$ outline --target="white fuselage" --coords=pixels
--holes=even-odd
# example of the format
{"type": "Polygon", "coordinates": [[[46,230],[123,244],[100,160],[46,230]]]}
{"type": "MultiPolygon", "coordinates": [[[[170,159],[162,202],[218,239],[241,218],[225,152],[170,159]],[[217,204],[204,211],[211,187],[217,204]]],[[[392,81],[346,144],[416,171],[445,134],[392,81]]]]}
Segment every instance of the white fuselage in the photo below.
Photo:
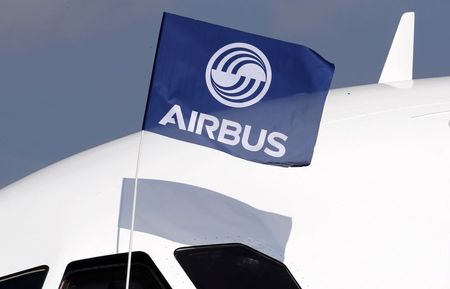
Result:
{"type": "MultiPolygon", "coordinates": [[[[174,257],[174,250],[185,245],[239,242],[246,244],[284,262],[302,288],[327,289],[409,289],[420,288],[449,289],[450,282],[450,77],[410,81],[393,86],[380,84],[331,90],[328,95],[312,162],[309,167],[287,169],[248,162],[211,149],[171,139],[148,132],[144,134],[139,178],[165,180],[199,187],[219,193],[259,210],[291,218],[292,226],[283,255],[260,240],[255,240],[250,236],[224,233],[213,238],[206,233],[181,243],[141,231],[135,231],[133,250],[147,252],[173,288],[195,288],[174,257]]],[[[134,179],[140,134],[136,133],[75,155],[39,171],[7,187],[0,191],[0,276],[46,264],[50,267],[44,289],[57,288],[68,263],[76,260],[128,251],[129,230],[118,226],[124,178],[134,179]]],[[[167,204],[167,211],[175,210],[179,204],[175,200],[167,204]]],[[[166,220],[150,220],[157,223],[166,220]]]]}

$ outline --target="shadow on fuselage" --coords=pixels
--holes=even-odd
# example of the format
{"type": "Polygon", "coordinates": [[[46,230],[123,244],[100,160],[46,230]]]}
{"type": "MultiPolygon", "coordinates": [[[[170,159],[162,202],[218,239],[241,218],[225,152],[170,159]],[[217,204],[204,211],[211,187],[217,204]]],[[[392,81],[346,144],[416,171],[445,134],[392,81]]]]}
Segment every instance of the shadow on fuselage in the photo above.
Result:
{"type": "MultiPolygon", "coordinates": [[[[138,185],[135,225],[135,230],[165,238],[180,243],[188,245],[198,245],[236,242],[248,245],[278,260],[283,261],[285,249],[290,233],[292,225],[292,218],[257,209],[243,202],[222,194],[203,188],[185,184],[160,180],[140,179],[138,185]]],[[[123,181],[121,205],[118,228],[130,229],[131,225],[134,179],[127,179],[123,181]]]]}

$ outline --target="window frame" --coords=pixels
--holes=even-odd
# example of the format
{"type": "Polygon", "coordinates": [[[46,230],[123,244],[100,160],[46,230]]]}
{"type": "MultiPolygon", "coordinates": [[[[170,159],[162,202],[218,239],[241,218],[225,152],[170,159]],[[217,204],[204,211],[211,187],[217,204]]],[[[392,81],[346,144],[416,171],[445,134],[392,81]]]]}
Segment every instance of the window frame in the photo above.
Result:
{"type": "Polygon", "coordinates": [[[179,264],[196,288],[202,288],[206,289],[217,288],[217,284],[221,284],[222,288],[246,288],[260,286],[256,288],[275,288],[265,284],[271,284],[276,281],[281,282],[289,288],[294,289],[301,289],[301,287],[287,267],[284,263],[269,256],[251,247],[241,243],[219,243],[221,244],[198,245],[178,248],[174,251],[174,255],[179,264]],[[237,260],[242,261],[238,259],[256,261],[256,263],[251,263],[247,266],[232,264],[232,266],[228,266],[230,261],[237,260]],[[216,280],[240,280],[242,284],[238,281],[234,282],[220,283],[216,280]],[[261,264],[260,268],[256,272],[254,264],[261,264]],[[260,280],[259,276],[272,276],[264,280],[260,280]],[[259,280],[255,284],[249,285],[250,280],[259,280]],[[217,271],[210,271],[213,267],[217,271]],[[277,276],[277,280],[274,280],[273,276],[277,276]],[[270,268],[273,271],[266,271],[270,268]],[[243,255],[235,253],[245,253],[243,255]],[[221,256],[227,256],[222,258],[221,256]]]}
{"type": "MultiPolygon", "coordinates": [[[[127,267],[128,263],[128,252],[101,256],[73,261],[67,265],[64,273],[58,288],[60,289],[64,288],[65,284],[72,275],[84,272],[89,272],[111,268],[127,267]]],[[[153,279],[157,282],[161,289],[172,289],[164,276],[148,254],[141,251],[132,252],[131,265],[143,266],[149,273],[153,279]]]]}
{"type": "Polygon", "coordinates": [[[41,284],[38,288],[42,289],[43,287],[48,274],[49,268],[49,266],[45,265],[41,265],[36,267],[35,267],[17,272],[0,277],[0,289],[1,287],[1,283],[10,280],[28,275],[39,272],[44,272],[44,274],[42,277],[41,284]]]}

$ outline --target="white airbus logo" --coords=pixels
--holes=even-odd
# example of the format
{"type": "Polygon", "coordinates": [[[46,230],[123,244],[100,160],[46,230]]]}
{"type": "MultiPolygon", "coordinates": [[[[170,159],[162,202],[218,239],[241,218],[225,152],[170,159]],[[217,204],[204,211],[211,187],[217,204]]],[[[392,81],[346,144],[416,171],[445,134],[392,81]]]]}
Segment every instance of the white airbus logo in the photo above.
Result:
{"type": "MultiPolygon", "coordinates": [[[[217,101],[227,106],[235,108],[242,108],[250,106],[261,100],[267,92],[270,86],[272,75],[270,64],[266,56],[258,49],[250,44],[242,43],[232,43],[221,48],[213,54],[207,65],[205,76],[208,89],[217,101]]],[[[210,114],[192,110],[183,110],[180,105],[174,104],[170,110],[158,121],[161,126],[174,125],[180,130],[199,135],[229,146],[240,146],[248,152],[262,152],[267,155],[276,158],[284,157],[286,150],[285,146],[288,136],[280,132],[260,128],[256,129],[252,125],[218,117],[210,114]]]]}
{"type": "Polygon", "coordinates": [[[206,68],[205,77],[207,86],[211,94],[216,100],[225,105],[236,108],[241,108],[250,106],[261,100],[265,95],[270,87],[272,76],[271,66],[267,58],[259,49],[252,45],[245,43],[231,43],[219,49],[210,59],[206,68]]]}

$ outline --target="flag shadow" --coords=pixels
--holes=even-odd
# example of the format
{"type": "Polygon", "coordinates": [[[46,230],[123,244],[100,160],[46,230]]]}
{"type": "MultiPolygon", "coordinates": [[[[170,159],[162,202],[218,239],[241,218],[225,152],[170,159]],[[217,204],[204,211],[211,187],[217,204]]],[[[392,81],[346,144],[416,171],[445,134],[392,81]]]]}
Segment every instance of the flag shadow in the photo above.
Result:
{"type": "MultiPolygon", "coordinates": [[[[190,185],[162,180],[140,179],[138,185],[138,190],[135,221],[135,230],[154,235],[187,245],[199,245],[223,243],[242,243],[252,247],[278,260],[283,261],[286,246],[292,226],[292,218],[257,209],[243,202],[207,189],[190,185]]],[[[125,178],[123,182],[118,228],[130,229],[134,186],[134,179],[125,178]]]]}

